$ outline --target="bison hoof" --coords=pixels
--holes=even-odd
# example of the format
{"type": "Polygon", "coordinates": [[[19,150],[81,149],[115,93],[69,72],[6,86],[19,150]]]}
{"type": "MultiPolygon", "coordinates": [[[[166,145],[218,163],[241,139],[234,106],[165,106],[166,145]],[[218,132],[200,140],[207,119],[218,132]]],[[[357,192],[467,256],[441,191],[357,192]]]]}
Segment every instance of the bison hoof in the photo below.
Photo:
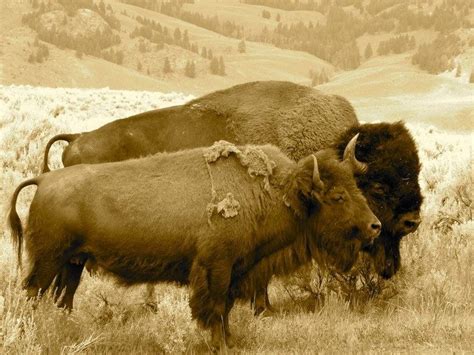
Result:
{"type": "Polygon", "coordinates": [[[210,348],[213,353],[217,353],[221,350],[234,348],[233,347],[235,346],[235,342],[232,336],[227,336],[226,339],[215,340],[211,341],[210,348]]]}
{"type": "Polygon", "coordinates": [[[158,306],[156,302],[146,302],[142,304],[144,309],[153,313],[157,313],[158,309],[158,306]]]}
{"type": "Polygon", "coordinates": [[[217,332],[215,328],[213,332],[212,331],[210,347],[212,352],[217,352],[221,349],[229,349],[235,346],[235,342],[231,334],[227,331],[224,333],[223,328],[222,330],[220,326],[216,328],[219,330],[217,332]]]}
{"type": "Polygon", "coordinates": [[[227,335],[225,340],[225,344],[227,348],[233,348],[235,345],[235,341],[232,335],[227,335]]]}
{"type": "Polygon", "coordinates": [[[260,307],[255,309],[254,314],[257,317],[263,317],[265,318],[274,316],[276,312],[276,309],[271,306],[266,306],[268,307],[260,307]]]}

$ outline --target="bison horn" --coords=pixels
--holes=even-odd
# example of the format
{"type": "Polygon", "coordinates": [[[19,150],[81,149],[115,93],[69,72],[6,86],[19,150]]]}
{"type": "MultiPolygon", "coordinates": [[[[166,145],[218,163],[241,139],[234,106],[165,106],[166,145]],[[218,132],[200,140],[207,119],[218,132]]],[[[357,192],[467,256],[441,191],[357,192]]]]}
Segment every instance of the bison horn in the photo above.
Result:
{"type": "Polygon", "coordinates": [[[318,165],[317,158],[316,159],[315,155],[312,155],[314,165],[313,170],[313,185],[316,186],[321,186],[322,183],[320,177],[318,165]]]}
{"type": "Polygon", "coordinates": [[[356,157],[355,153],[357,138],[358,140],[359,133],[358,133],[350,140],[346,147],[344,151],[343,157],[343,161],[348,161],[351,165],[354,173],[357,174],[363,174],[367,172],[368,168],[367,164],[359,161],[356,157]]]}

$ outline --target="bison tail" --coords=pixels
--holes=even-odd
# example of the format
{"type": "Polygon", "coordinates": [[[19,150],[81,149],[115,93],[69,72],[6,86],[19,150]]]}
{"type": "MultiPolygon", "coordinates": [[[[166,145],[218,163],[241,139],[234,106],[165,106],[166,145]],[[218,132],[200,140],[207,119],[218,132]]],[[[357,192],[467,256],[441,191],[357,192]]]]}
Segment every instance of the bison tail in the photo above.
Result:
{"type": "Polygon", "coordinates": [[[69,143],[70,143],[76,139],[82,134],[80,133],[76,134],[59,134],[51,138],[48,142],[46,146],[44,156],[42,173],[45,173],[50,171],[48,164],[49,151],[52,145],[57,141],[65,141],[69,143]]]}
{"type": "Polygon", "coordinates": [[[18,265],[21,269],[22,252],[23,236],[23,230],[21,222],[16,209],[16,205],[18,196],[21,190],[25,187],[31,185],[38,185],[38,181],[36,177],[25,181],[20,184],[16,189],[13,195],[11,200],[10,209],[8,217],[8,222],[11,232],[11,236],[13,243],[17,248],[18,265]]]}

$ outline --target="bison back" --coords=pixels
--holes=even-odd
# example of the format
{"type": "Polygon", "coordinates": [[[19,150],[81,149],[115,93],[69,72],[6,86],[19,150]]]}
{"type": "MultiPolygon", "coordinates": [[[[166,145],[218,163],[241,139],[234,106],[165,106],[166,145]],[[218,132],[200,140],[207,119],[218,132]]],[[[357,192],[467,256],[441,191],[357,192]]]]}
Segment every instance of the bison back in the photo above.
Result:
{"type": "Polygon", "coordinates": [[[293,159],[298,160],[307,155],[328,147],[335,143],[339,135],[350,127],[359,124],[353,107],[345,98],[335,95],[327,95],[315,89],[289,82],[277,81],[263,81],[238,85],[225,90],[218,91],[192,101],[186,106],[210,115],[217,115],[224,118],[229,131],[229,135],[235,136],[235,142],[242,144],[273,144],[280,148],[293,159]]]}

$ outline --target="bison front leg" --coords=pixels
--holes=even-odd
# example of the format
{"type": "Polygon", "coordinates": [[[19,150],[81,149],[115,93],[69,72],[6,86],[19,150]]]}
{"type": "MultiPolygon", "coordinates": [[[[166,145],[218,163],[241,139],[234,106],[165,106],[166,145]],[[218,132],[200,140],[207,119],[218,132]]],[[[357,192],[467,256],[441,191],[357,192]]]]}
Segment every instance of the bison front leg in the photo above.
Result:
{"type": "Polygon", "coordinates": [[[211,329],[211,345],[214,349],[218,349],[222,345],[229,347],[230,334],[228,332],[228,315],[234,302],[228,302],[229,296],[229,289],[232,266],[228,261],[213,261],[210,263],[205,263],[197,261],[193,265],[190,277],[192,292],[190,303],[193,318],[197,319],[199,325],[206,329],[211,329]]]}
{"type": "Polygon", "coordinates": [[[274,313],[275,311],[269,300],[268,291],[268,286],[265,287],[257,290],[256,290],[251,300],[251,306],[254,311],[254,316],[258,316],[262,314],[268,315],[274,313]]]}
{"type": "Polygon", "coordinates": [[[156,300],[155,288],[153,284],[147,284],[146,287],[144,294],[144,306],[148,309],[154,312],[156,312],[158,307],[156,300]]]}
{"type": "Polygon", "coordinates": [[[235,298],[229,293],[225,309],[224,320],[223,318],[225,336],[226,344],[227,347],[232,348],[235,344],[235,343],[230,331],[229,320],[229,314],[232,309],[235,302],[235,298]]]}

